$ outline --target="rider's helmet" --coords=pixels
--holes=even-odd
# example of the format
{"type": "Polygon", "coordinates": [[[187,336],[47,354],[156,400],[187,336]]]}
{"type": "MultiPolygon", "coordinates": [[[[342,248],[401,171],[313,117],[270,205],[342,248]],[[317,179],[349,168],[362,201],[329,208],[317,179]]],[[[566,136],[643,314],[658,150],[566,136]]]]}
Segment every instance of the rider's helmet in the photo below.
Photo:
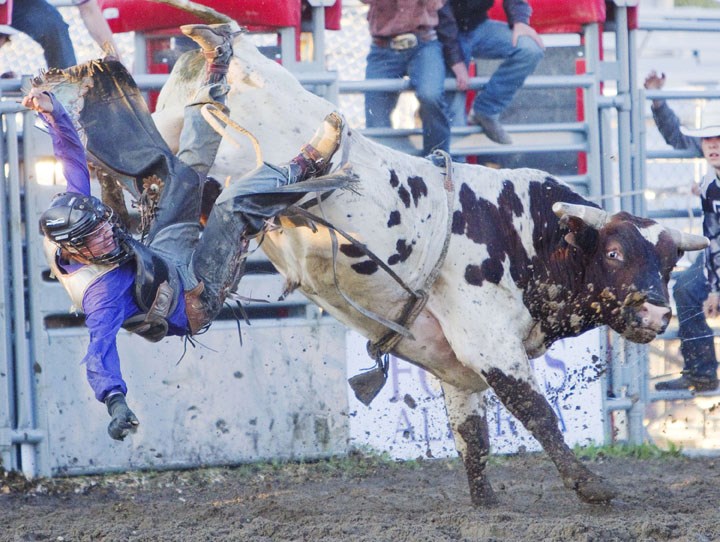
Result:
{"type": "Polygon", "coordinates": [[[93,196],[87,196],[77,193],[68,192],[56,195],[49,208],[40,216],[40,230],[50,240],[71,256],[81,261],[98,264],[106,264],[121,263],[128,260],[133,255],[126,241],[130,235],[118,222],[112,209],[93,196]]]}

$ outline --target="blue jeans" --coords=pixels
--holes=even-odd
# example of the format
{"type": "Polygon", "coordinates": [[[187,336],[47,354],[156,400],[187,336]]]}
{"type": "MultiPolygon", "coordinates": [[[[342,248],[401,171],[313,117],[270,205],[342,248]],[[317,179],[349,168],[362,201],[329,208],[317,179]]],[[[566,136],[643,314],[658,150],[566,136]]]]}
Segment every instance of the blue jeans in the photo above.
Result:
{"type": "Polygon", "coordinates": [[[681,350],[684,360],[684,372],[697,377],[706,377],[715,378],[718,364],[715,353],[713,332],[707,324],[702,306],[709,294],[709,285],[704,273],[704,253],[701,253],[690,268],[677,274],[673,292],[679,324],[679,336],[681,340],[681,350]]]}
{"type": "Polygon", "coordinates": [[[13,5],[11,26],[16,29],[26,34],[40,45],[43,49],[44,55],[48,68],[66,68],[77,63],[67,24],[56,8],[44,0],[15,0],[13,5]]]}
{"type": "Polygon", "coordinates": [[[472,106],[475,113],[487,116],[497,116],[505,110],[523,84],[527,76],[532,73],[544,55],[542,48],[533,40],[526,36],[520,38],[516,47],[512,46],[512,31],[506,23],[493,20],[486,20],[471,31],[459,33],[458,38],[467,65],[472,58],[487,59],[504,59],[481,92],[477,95],[472,106]]]}
{"type": "MultiPolygon", "coordinates": [[[[420,105],[420,115],[423,133],[423,154],[428,155],[437,148],[448,152],[450,141],[450,125],[445,106],[444,87],[445,66],[440,41],[419,42],[416,47],[402,51],[398,51],[373,44],[367,58],[366,79],[399,79],[408,75],[420,105]]],[[[397,92],[371,91],[366,93],[365,102],[366,126],[370,128],[383,127],[391,127],[390,116],[397,103],[399,96],[397,92]]]]}

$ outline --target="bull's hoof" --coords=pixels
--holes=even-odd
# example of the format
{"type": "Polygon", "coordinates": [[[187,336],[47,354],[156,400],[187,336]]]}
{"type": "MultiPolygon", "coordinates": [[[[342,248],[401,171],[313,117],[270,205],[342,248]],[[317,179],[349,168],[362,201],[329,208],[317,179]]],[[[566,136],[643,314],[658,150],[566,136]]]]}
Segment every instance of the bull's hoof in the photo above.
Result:
{"type": "Polygon", "coordinates": [[[599,477],[592,478],[583,480],[577,483],[575,490],[579,498],[584,502],[591,504],[603,504],[608,503],[617,496],[618,492],[614,486],[605,480],[599,477]]]}
{"type": "Polygon", "coordinates": [[[474,506],[480,508],[490,507],[499,503],[498,499],[494,491],[489,483],[485,482],[481,483],[478,483],[471,485],[470,490],[471,501],[474,506]]]}

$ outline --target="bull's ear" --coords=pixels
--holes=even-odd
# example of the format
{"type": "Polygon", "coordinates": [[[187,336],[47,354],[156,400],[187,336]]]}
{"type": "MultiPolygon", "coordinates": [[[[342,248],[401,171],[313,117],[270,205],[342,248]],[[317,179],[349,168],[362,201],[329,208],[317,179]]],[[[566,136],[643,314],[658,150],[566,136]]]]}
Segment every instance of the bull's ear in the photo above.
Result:
{"type": "Polygon", "coordinates": [[[571,231],[563,237],[568,244],[586,253],[593,253],[596,249],[598,243],[599,235],[598,230],[588,225],[580,219],[575,217],[568,217],[564,222],[566,227],[571,231]]]}

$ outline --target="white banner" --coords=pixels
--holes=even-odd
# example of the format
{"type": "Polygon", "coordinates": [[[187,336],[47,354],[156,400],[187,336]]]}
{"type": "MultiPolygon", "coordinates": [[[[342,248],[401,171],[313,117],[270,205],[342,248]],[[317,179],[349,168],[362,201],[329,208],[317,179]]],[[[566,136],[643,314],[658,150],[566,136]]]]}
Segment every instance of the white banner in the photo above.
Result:
{"type": "MultiPolygon", "coordinates": [[[[352,446],[388,453],[396,459],[411,459],[419,457],[454,457],[456,453],[444,406],[444,401],[439,383],[436,378],[419,368],[391,356],[387,383],[368,408],[359,402],[348,385],[350,413],[350,442],[352,446]]],[[[598,329],[578,337],[557,342],[543,357],[531,360],[536,377],[548,400],[558,416],[560,427],[569,445],[595,443],[602,443],[604,439],[601,388],[599,376],[603,366],[599,360],[600,342],[598,329]]],[[[488,395],[488,415],[492,452],[497,453],[516,453],[522,450],[538,451],[542,448],[517,420],[507,412],[491,391],[488,395]]],[[[374,363],[366,353],[366,339],[354,332],[348,332],[347,343],[348,378],[372,367],[374,363]]]]}

